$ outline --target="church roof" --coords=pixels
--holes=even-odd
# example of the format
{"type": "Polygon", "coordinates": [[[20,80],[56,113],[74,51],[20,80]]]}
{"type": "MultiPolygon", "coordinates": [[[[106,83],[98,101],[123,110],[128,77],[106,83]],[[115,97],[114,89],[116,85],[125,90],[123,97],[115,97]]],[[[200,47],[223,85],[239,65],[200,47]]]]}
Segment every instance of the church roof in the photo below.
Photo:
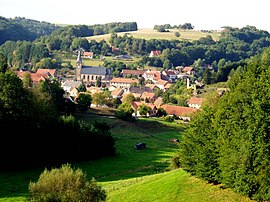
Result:
{"type": "Polygon", "coordinates": [[[81,74],[85,74],[98,75],[108,75],[110,74],[110,70],[106,68],[101,66],[97,67],[93,66],[83,66],[81,72],[81,74]]]}

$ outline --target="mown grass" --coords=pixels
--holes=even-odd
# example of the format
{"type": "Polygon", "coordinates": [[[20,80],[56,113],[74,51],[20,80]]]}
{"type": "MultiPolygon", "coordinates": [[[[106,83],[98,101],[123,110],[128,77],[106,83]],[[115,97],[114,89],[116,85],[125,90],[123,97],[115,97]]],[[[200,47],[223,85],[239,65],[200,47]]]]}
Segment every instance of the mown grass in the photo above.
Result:
{"type": "MultiPolygon", "coordinates": [[[[171,158],[179,146],[168,141],[172,138],[178,138],[186,126],[181,124],[164,122],[160,119],[154,118],[143,118],[135,122],[127,122],[117,119],[112,116],[105,116],[90,114],[79,115],[79,119],[89,122],[105,122],[111,126],[111,133],[116,139],[116,155],[96,160],[77,163],[72,163],[73,168],[81,168],[87,175],[90,180],[93,176],[107,192],[107,201],[117,202],[122,201],[165,201],[163,202],[188,201],[251,201],[246,198],[234,193],[228,189],[224,190],[217,186],[215,186],[191,176],[186,172],[180,169],[172,171],[167,171],[171,158]],[[133,145],[139,142],[146,142],[148,147],[144,150],[135,150],[133,145]]],[[[37,181],[38,177],[44,171],[44,167],[17,172],[0,172],[0,201],[27,201],[28,187],[30,181],[37,181]]]]}
{"type": "MultiPolygon", "coordinates": [[[[80,119],[90,122],[96,121],[105,122],[112,126],[111,133],[116,139],[116,156],[108,157],[93,161],[74,163],[73,166],[81,168],[86,173],[89,178],[95,177],[98,182],[126,179],[134,177],[139,177],[165,171],[170,163],[170,158],[178,147],[167,140],[170,138],[179,136],[182,129],[182,127],[176,124],[170,124],[152,119],[143,119],[133,123],[127,122],[110,117],[87,114],[79,116],[80,119]],[[147,150],[137,151],[134,148],[134,144],[142,141],[147,142],[147,150]]],[[[34,169],[17,172],[0,172],[0,201],[19,201],[26,200],[28,189],[29,181],[36,181],[45,168],[38,168],[34,169]]]]}
{"type": "MultiPolygon", "coordinates": [[[[138,29],[138,31],[125,32],[117,33],[118,36],[122,36],[125,34],[129,34],[127,35],[132,36],[135,38],[139,38],[148,40],[151,39],[157,39],[174,40],[178,39],[179,40],[187,40],[192,41],[200,39],[201,37],[205,37],[209,34],[215,41],[219,40],[221,34],[220,33],[216,33],[204,32],[192,30],[184,30],[172,29],[168,31],[170,32],[159,32],[155,30],[147,28],[141,28],[143,29],[138,29]],[[179,32],[180,33],[180,37],[175,37],[175,32],[179,32]]],[[[109,41],[111,34],[105,34],[103,35],[98,35],[89,37],[85,37],[90,41],[91,40],[101,41],[102,40],[109,42],[109,41]]]]}
{"type": "Polygon", "coordinates": [[[208,202],[227,202],[231,201],[238,202],[248,202],[253,201],[248,198],[237,194],[229,189],[223,189],[222,186],[218,186],[208,183],[204,181],[191,176],[191,175],[181,169],[176,170],[160,174],[159,174],[126,180],[111,182],[101,183],[106,190],[108,194],[107,202],[112,202],[124,201],[133,202],[155,202],[153,201],[162,202],[208,202]]]}

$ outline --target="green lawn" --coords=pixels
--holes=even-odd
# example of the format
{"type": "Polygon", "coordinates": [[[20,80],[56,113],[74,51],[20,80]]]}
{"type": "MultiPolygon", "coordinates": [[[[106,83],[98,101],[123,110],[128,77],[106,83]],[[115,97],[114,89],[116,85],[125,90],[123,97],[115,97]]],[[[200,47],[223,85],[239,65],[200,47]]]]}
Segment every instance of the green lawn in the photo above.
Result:
{"type": "Polygon", "coordinates": [[[208,183],[204,181],[191,176],[191,175],[181,169],[177,170],[164,173],[126,180],[102,183],[106,190],[108,194],[107,202],[112,202],[124,201],[133,202],[138,202],[136,201],[145,202],[205,202],[248,202],[253,201],[245,197],[241,196],[235,193],[229,189],[222,189],[222,186],[218,186],[208,183]]]}
{"type": "MultiPolygon", "coordinates": [[[[113,117],[90,114],[79,115],[80,119],[88,122],[92,122],[96,121],[105,122],[111,126],[111,133],[116,139],[116,156],[108,157],[97,160],[77,163],[71,165],[75,168],[81,168],[87,175],[90,180],[93,177],[102,185],[107,192],[107,201],[112,201],[116,202],[121,201],[167,201],[226,201],[249,201],[249,200],[234,193],[227,189],[223,190],[217,186],[211,185],[190,175],[181,169],[172,171],[168,171],[170,160],[179,146],[170,142],[169,139],[180,137],[181,133],[184,129],[185,125],[174,123],[168,123],[156,118],[143,118],[133,123],[120,120],[113,117]],[[133,145],[139,142],[146,142],[148,147],[144,150],[135,150],[133,145]]],[[[18,172],[0,172],[0,201],[27,201],[28,185],[30,181],[37,181],[38,177],[44,171],[44,167],[18,172]]]]}

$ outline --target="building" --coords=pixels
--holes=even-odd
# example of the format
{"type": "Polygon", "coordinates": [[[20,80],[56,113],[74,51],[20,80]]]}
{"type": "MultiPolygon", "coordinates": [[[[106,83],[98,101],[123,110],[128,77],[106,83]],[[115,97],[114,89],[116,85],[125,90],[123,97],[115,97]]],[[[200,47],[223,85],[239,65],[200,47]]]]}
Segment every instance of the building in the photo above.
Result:
{"type": "Polygon", "coordinates": [[[98,66],[99,67],[89,66],[84,66],[83,64],[81,54],[82,56],[82,51],[80,48],[78,51],[78,54],[76,62],[76,79],[77,81],[81,81],[84,83],[94,83],[99,79],[102,81],[100,82],[105,82],[105,83],[109,81],[111,76],[111,73],[109,69],[104,67],[98,66]]]}
{"type": "Polygon", "coordinates": [[[191,97],[188,101],[188,106],[191,108],[195,108],[199,109],[202,105],[205,99],[206,98],[191,97]]]}
{"type": "Polygon", "coordinates": [[[149,55],[149,57],[156,57],[160,55],[161,55],[162,52],[159,50],[152,50],[149,55]]]}

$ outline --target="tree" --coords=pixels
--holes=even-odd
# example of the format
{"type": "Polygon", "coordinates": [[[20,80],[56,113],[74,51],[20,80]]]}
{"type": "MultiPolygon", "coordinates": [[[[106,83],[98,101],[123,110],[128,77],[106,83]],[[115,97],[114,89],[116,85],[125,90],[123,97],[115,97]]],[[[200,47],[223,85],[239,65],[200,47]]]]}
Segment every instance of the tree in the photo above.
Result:
{"type": "Polygon", "coordinates": [[[98,93],[94,93],[92,96],[92,102],[96,104],[97,106],[106,104],[107,100],[105,99],[108,98],[106,94],[103,92],[96,92],[98,93]]]}
{"type": "Polygon", "coordinates": [[[1,54],[0,52],[0,72],[5,73],[7,69],[8,68],[7,59],[2,52],[1,54]]]}
{"type": "Polygon", "coordinates": [[[157,109],[156,117],[157,116],[158,117],[162,117],[167,115],[167,113],[164,109],[160,107],[160,108],[157,109]]]}
{"type": "Polygon", "coordinates": [[[117,117],[123,120],[129,121],[133,121],[135,120],[132,116],[132,115],[134,111],[130,104],[126,102],[122,103],[118,108],[116,113],[116,117],[117,117]]]}
{"type": "Polygon", "coordinates": [[[87,89],[86,88],[85,84],[83,82],[78,86],[77,91],[80,92],[86,92],[87,89]]]}
{"type": "Polygon", "coordinates": [[[168,69],[170,69],[172,65],[171,66],[171,61],[167,59],[166,59],[163,64],[163,68],[168,69]]]}
{"type": "Polygon", "coordinates": [[[126,103],[131,104],[131,102],[135,100],[135,98],[133,94],[131,93],[128,94],[123,98],[123,102],[126,103]]]}
{"type": "Polygon", "coordinates": [[[140,115],[145,116],[151,112],[151,108],[148,106],[144,104],[140,105],[138,110],[140,114],[140,115]]]}
{"type": "Polygon", "coordinates": [[[104,189],[99,185],[97,183],[93,177],[91,181],[88,181],[85,173],[79,168],[75,169],[71,168],[70,164],[63,164],[60,168],[56,168],[49,170],[45,169],[41,174],[37,182],[30,182],[28,187],[30,196],[30,201],[64,201],[77,202],[75,201],[90,202],[105,201],[106,197],[106,193],[104,189]]]}
{"type": "Polygon", "coordinates": [[[188,128],[185,132],[180,141],[179,149],[179,155],[182,168],[187,171],[199,177],[212,182],[218,182],[219,180],[218,152],[217,149],[217,134],[214,128],[214,124],[213,120],[215,109],[213,106],[205,106],[203,110],[196,114],[191,121],[188,126],[188,128]]]}
{"type": "Polygon", "coordinates": [[[179,32],[175,32],[175,36],[178,37],[180,37],[180,33],[179,32]]]}
{"type": "Polygon", "coordinates": [[[79,93],[78,97],[77,97],[76,101],[78,105],[77,105],[80,111],[83,112],[87,111],[89,108],[91,104],[92,100],[92,98],[90,94],[86,93],[79,93]]]}

